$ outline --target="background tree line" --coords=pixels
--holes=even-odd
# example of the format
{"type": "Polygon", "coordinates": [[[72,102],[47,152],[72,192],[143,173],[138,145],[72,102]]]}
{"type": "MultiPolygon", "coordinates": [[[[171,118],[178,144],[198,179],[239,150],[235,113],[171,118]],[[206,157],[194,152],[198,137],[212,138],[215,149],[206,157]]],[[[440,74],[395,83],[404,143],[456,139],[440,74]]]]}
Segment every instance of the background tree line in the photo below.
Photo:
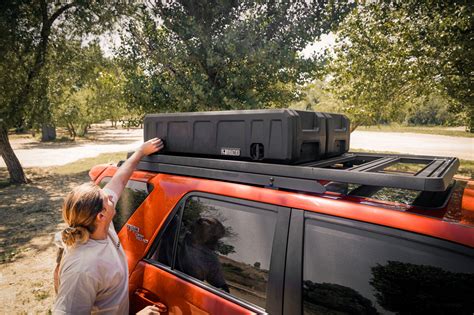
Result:
{"type": "Polygon", "coordinates": [[[149,1],[143,4],[99,3],[81,0],[66,2],[7,0],[0,3],[0,152],[8,167],[11,182],[22,183],[28,181],[9,143],[8,133],[17,130],[39,130],[44,141],[55,139],[55,127],[65,127],[72,138],[86,134],[91,123],[110,119],[114,125],[120,120],[140,119],[147,112],[242,109],[297,106],[319,110],[326,109],[348,113],[357,125],[396,121],[401,120],[416,123],[437,123],[466,124],[472,128],[472,94],[470,85],[472,54],[469,40],[472,35],[472,11],[467,2],[411,1],[406,2],[356,3],[345,1],[271,1],[201,0],[149,1]],[[336,34],[338,41],[334,51],[304,56],[302,50],[328,32],[336,34]],[[121,30],[121,44],[112,57],[106,57],[99,47],[99,35],[114,28],[121,30]]]}

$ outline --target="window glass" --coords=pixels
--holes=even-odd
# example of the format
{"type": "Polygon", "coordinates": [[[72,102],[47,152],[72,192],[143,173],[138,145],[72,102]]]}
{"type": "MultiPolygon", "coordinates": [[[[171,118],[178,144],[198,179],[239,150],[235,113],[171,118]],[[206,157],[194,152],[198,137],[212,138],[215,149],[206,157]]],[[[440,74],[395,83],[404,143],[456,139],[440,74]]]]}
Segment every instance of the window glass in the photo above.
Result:
{"type": "Polygon", "coordinates": [[[155,251],[150,258],[161,263],[169,267],[172,266],[174,247],[177,231],[179,224],[180,214],[181,216],[181,211],[178,211],[173,217],[161,236],[155,251]]]}
{"type": "Polygon", "coordinates": [[[473,254],[460,253],[422,242],[390,236],[378,232],[308,219],[305,224],[304,241],[303,298],[304,314],[337,314],[341,313],[362,314],[472,314],[474,307],[471,290],[474,286],[474,265],[473,254]]]}
{"type": "MultiPolygon", "coordinates": [[[[120,198],[117,203],[116,208],[116,214],[113,220],[114,225],[115,229],[118,233],[123,226],[131,216],[134,212],[142,203],[154,188],[150,185],[145,182],[129,180],[120,198]]],[[[111,177],[106,177],[100,182],[99,186],[102,188],[110,181],[111,177]]]]}
{"type": "MultiPolygon", "coordinates": [[[[211,285],[232,295],[264,308],[266,300],[266,293],[272,245],[276,222],[276,212],[225,202],[199,197],[193,197],[188,199],[183,209],[176,247],[174,268],[195,278],[211,285]]],[[[172,256],[173,240],[176,234],[180,214],[178,212],[169,224],[158,245],[157,251],[153,254],[151,258],[169,266],[172,256]]]]}

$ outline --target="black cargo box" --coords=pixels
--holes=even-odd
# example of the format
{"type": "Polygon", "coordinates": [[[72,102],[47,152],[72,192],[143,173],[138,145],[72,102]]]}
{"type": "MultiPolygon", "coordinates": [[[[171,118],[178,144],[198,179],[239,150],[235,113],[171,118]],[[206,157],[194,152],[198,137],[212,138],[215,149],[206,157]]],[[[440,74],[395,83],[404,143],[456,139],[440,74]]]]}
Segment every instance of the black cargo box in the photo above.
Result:
{"type": "Polygon", "coordinates": [[[206,156],[216,156],[229,158],[253,160],[264,160],[269,162],[290,163],[300,163],[340,155],[348,151],[350,130],[349,121],[344,115],[286,109],[270,110],[250,110],[161,114],[151,114],[146,116],[144,122],[144,133],[145,141],[157,136],[165,141],[165,148],[159,153],[164,154],[206,156]]]}

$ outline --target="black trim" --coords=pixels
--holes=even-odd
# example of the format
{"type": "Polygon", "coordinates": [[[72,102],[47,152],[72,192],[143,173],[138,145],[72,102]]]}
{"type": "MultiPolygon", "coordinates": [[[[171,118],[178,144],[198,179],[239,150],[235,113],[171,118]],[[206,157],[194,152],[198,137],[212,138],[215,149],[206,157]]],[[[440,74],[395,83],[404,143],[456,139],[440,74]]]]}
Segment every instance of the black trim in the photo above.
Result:
{"type": "Polygon", "coordinates": [[[198,157],[176,156],[159,154],[144,157],[138,165],[138,169],[148,171],[220,180],[257,185],[267,187],[318,193],[324,193],[326,189],[315,180],[325,180],[365,185],[400,188],[424,191],[445,191],[451,182],[454,175],[460,164],[458,159],[453,157],[419,156],[387,154],[355,153],[346,153],[337,158],[298,165],[288,165],[198,157]],[[424,168],[415,174],[384,172],[384,169],[396,163],[412,163],[427,164],[424,168]],[[335,165],[344,166],[337,168],[330,168],[335,165]]]}
{"type": "Polygon", "coordinates": [[[292,177],[279,176],[268,174],[263,174],[249,173],[237,171],[231,171],[216,169],[178,165],[164,164],[156,165],[152,163],[141,161],[136,168],[148,171],[155,171],[161,173],[173,174],[194,177],[221,180],[229,182],[241,183],[255,185],[270,188],[279,188],[291,190],[318,193],[325,193],[325,188],[315,180],[291,178],[292,177]]]}
{"type": "Polygon", "coordinates": [[[422,209],[431,210],[444,209],[447,205],[451,198],[450,198],[454,190],[454,189],[458,182],[454,180],[451,185],[443,192],[436,192],[424,191],[420,193],[412,203],[412,205],[418,208],[422,209]]]}
{"type": "Polygon", "coordinates": [[[151,259],[151,257],[156,250],[158,246],[160,240],[167,229],[170,223],[173,219],[177,212],[181,209],[182,205],[183,205],[181,200],[180,200],[173,209],[168,215],[161,227],[156,236],[152,241],[153,242],[148,251],[146,254],[144,259],[151,259]]]}
{"type": "Polygon", "coordinates": [[[427,235],[420,234],[413,232],[375,224],[345,218],[337,217],[306,211],[304,215],[305,220],[309,219],[347,227],[379,234],[420,244],[425,244],[445,250],[468,256],[474,258],[474,248],[469,246],[456,243],[446,240],[427,235]]]}
{"type": "Polygon", "coordinates": [[[283,285],[285,270],[285,262],[287,243],[287,238],[289,227],[290,209],[270,204],[213,194],[193,191],[184,195],[169,214],[157,235],[154,239],[153,243],[143,261],[151,264],[170,273],[205,289],[237,304],[260,314],[267,314],[263,308],[246,302],[225,292],[211,286],[199,280],[193,278],[173,268],[174,267],[178,242],[175,234],[172,266],[167,266],[150,258],[157,249],[157,247],[161,238],[176,214],[180,211],[180,217],[176,233],[179,233],[184,206],[189,198],[196,197],[201,197],[209,199],[252,208],[259,214],[259,209],[274,212],[276,216],[276,222],[271,254],[269,278],[267,285],[267,289],[266,308],[270,314],[282,314],[283,285]]]}
{"type": "Polygon", "coordinates": [[[288,247],[286,261],[284,292],[283,314],[287,315],[302,314],[302,284],[303,244],[304,210],[292,209],[291,214],[289,235],[288,238],[288,247]]]}
{"type": "Polygon", "coordinates": [[[279,209],[275,232],[273,240],[269,277],[267,285],[267,304],[266,309],[270,315],[281,315],[283,311],[283,293],[285,272],[286,254],[291,210],[288,208],[278,207],[279,209]]]}

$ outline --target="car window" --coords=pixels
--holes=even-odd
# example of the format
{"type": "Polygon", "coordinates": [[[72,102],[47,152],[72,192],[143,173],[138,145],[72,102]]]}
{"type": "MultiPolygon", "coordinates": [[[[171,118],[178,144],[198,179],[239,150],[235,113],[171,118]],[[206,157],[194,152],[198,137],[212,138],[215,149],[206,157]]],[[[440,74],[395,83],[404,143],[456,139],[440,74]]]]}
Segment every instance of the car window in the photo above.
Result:
{"type": "Polygon", "coordinates": [[[474,250],[461,246],[463,251],[455,251],[452,247],[444,248],[439,245],[442,240],[435,240],[439,243],[430,243],[430,238],[418,235],[416,240],[386,233],[383,227],[371,230],[369,224],[361,224],[343,225],[306,218],[304,234],[303,281],[303,302],[304,314],[348,313],[359,314],[436,314],[473,314],[474,305],[470,288],[474,287],[474,250]]]}
{"type": "Polygon", "coordinates": [[[169,223],[158,244],[156,252],[152,255],[152,259],[156,260],[218,289],[251,303],[265,308],[268,277],[271,253],[276,222],[277,213],[263,209],[201,197],[188,198],[184,206],[180,209],[169,223]]]}
{"type": "MultiPolygon", "coordinates": [[[[120,198],[117,203],[116,208],[116,214],[113,219],[115,229],[118,233],[123,226],[128,220],[135,211],[138,208],[151,192],[153,190],[153,186],[145,182],[137,181],[133,180],[129,180],[120,198]]],[[[98,185],[102,188],[110,181],[111,177],[104,177],[98,185]]]]}

